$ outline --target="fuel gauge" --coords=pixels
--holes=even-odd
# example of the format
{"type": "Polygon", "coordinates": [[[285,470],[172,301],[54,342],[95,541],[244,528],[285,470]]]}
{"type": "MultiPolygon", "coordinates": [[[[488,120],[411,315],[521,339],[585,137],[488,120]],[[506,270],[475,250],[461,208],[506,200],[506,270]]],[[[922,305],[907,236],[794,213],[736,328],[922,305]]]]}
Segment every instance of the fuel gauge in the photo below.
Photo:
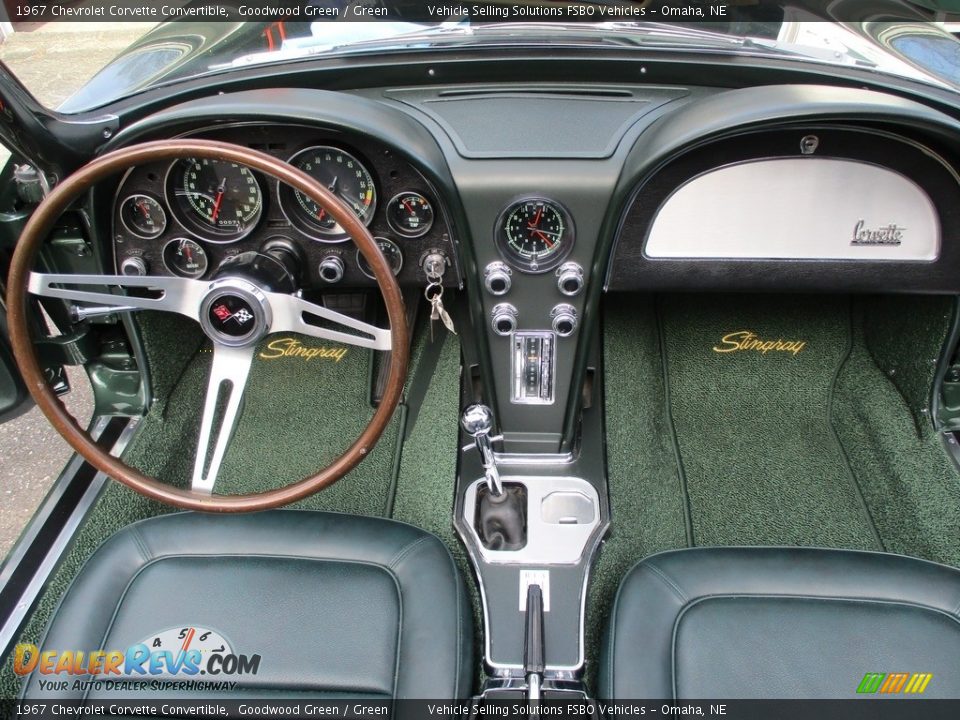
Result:
{"type": "Polygon", "coordinates": [[[202,277],[207,271],[209,262],[206,252],[198,242],[188,238],[175,238],[165,245],[162,252],[164,264],[169,271],[178,276],[193,279],[202,277]]]}
{"type": "Polygon", "coordinates": [[[404,236],[410,238],[420,237],[428,232],[433,224],[434,214],[431,204],[422,194],[415,192],[403,192],[394,197],[387,206],[387,216],[388,222],[392,229],[404,236]]]}
{"type": "Polygon", "coordinates": [[[160,236],[166,228],[167,222],[166,214],[162,206],[156,200],[149,196],[141,194],[128,196],[123,202],[120,209],[121,220],[128,231],[144,239],[154,239],[160,236]]]}

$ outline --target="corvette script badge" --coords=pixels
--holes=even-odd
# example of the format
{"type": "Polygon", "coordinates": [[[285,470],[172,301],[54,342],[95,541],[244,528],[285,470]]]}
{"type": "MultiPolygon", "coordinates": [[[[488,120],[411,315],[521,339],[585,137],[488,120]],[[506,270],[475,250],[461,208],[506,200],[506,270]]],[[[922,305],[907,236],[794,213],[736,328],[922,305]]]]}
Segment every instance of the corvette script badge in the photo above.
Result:
{"type": "Polygon", "coordinates": [[[873,229],[865,227],[865,220],[861,219],[855,224],[851,245],[856,246],[899,246],[902,241],[904,232],[906,228],[893,224],[873,229]]]}

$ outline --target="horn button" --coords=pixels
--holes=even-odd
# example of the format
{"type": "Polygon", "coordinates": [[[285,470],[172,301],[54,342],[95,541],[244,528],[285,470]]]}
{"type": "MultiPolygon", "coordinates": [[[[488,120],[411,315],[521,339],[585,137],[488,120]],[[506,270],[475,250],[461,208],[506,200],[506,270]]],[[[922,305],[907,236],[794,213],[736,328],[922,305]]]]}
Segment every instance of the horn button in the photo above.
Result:
{"type": "Polygon", "coordinates": [[[266,296],[258,287],[247,281],[237,278],[224,278],[213,283],[202,301],[199,316],[200,322],[206,334],[215,342],[225,345],[237,347],[253,344],[267,334],[271,323],[270,305],[266,296]]]}

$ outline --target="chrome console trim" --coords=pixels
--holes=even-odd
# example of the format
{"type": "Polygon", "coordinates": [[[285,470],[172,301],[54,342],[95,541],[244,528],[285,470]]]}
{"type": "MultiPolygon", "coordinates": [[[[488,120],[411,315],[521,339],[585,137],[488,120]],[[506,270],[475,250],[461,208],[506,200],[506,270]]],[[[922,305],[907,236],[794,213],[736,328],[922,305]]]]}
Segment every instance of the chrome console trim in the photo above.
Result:
{"type": "Polygon", "coordinates": [[[527,488],[527,542],[524,548],[514,551],[503,551],[491,550],[483,546],[476,532],[474,520],[477,494],[480,487],[485,485],[485,479],[475,480],[467,489],[463,505],[463,522],[472,534],[481,559],[489,564],[519,566],[562,565],[575,565],[583,560],[594,532],[601,522],[599,494],[592,484],[583,479],[571,477],[544,477],[501,476],[503,484],[521,484],[527,488]],[[566,494],[584,499],[592,511],[592,517],[588,521],[574,523],[548,522],[543,518],[543,504],[559,494],[566,494]]]}

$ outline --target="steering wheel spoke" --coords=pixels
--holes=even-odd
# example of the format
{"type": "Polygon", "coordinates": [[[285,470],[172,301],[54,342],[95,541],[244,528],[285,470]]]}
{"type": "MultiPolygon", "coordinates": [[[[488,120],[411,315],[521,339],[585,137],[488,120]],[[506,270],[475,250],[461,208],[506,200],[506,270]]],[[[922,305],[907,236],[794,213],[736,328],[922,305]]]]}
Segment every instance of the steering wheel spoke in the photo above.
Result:
{"type": "Polygon", "coordinates": [[[274,314],[270,329],[270,333],[285,332],[294,332],[351,345],[385,351],[392,350],[391,333],[389,329],[383,329],[302,299],[296,296],[271,293],[269,299],[274,314]],[[358,332],[354,333],[332,328],[331,323],[358,332]],[[324,321],[325,325],[311,324],[308,319],[324,321]]]}
{"type": "Polygon", "coordinates": [[[33,295],[122,308],[148,309],[175,312],[196,320],[201,298],[207,286],[206,282],[175,277],[140,277],[116,275],[50,274],[30,272],[28,290],[33,295]],[[147,295],[116,294],[99,290],[83,289],[91,287],[137,288],[147,291],[147,295]]]}
{"type": "Polygon", "coordinates": [[[254,346],[238,347],[216,344],[213,350],[213,356],[194,464],[191,487],[195,491],[212,493],[226,450],[235,427],[255,350],[254,346]],[[211,439],[214,439],[212,456],[210,452],[211,439]]]}

